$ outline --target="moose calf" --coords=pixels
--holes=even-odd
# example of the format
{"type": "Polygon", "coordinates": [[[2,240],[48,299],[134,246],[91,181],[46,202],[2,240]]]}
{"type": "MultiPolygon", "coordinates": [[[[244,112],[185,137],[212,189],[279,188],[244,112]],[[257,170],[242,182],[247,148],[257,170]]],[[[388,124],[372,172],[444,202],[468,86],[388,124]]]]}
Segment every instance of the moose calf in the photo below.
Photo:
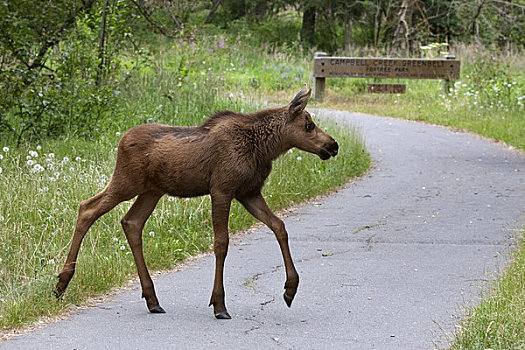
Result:
{"type": "Polygon", "coordinates": [[[315,154],[324,160],[338,154],[338,145],[334,139],[314,124],[310,115],[305,109],[312,92],[305,86],[289,104],[282,107],[266,109],[252,114],[243,114],[226,111],[217,112],[199,126],[188,127],[148,124],[137,126],[126,132],[119,143],[115,170],[107,187],[97,195],[80,203],[79,212],[69,253],[56,286],[55,294],[60,298],[74,274],[76,261],[81,243],[90,226],[100,217],[122,202],[138,197],[121,222],[133,254],[141,284],[143,296],[151,313],[165,313],[159,303],[142,253],[142,231],[145,223],[163,194],[179,197],[192,197],[210,194],[212,203],[212,217],[214,236],[215,276],[210,303],[214,308],[215,317],[219,319],[231,319],[225,306],[223,280],[223,267],[228,248],[228,221],[231,201],[235,198],[257,219],[263,222],[274,232],[280,246],[286,271],[284,299],[289,308],[297,291],[299,279],[290,254],[287,231],[282,221],[272,213],[261,194],[261,189],[272,168],[272,161],[293,147],[315,154]]]}

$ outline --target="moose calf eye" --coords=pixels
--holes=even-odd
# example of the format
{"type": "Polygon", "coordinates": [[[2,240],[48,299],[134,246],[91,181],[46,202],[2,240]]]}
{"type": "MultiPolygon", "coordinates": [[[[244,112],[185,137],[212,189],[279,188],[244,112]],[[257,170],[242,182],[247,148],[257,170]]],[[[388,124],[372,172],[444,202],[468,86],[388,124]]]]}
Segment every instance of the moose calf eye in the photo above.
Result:
{"type": "Polygon", "coordinates": [[[306,131],[310,132],[311,131],[315,128],[315,125],[311,123],[307,123],[306,126],[306,131]]]}

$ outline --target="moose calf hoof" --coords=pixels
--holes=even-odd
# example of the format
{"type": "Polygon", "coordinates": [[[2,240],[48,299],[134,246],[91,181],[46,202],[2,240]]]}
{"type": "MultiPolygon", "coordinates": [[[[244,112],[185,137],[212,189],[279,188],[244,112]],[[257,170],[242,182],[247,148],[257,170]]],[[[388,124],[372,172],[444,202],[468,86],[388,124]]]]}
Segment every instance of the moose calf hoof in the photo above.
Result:
{"type": "Polygon", "coordinates": [[[58,288],[55,288],[53,292],[56,298],[56,299],[61,300],[62,300],[64,292],[65,291],[58,288]]]}
{"type": "Polygon", "coordinates": [[[166,313],[166,312],[160,305],[156,305],[158,306],[155,306],[150,309],[149,308],[150,313],[166,313]]]}
{"type": "Polygon", "coordinates": [[[293,296],[291,297],[287,295],[286,294],[285,292],[283,295],[283,297],[285,302],[290,309],[291,306],[294,298],[293,296]]]}
{"type": "Polygon", "coordinates": [[[215,313],[215,317],[218,319],[231,319],[231,317],[228,312],[221,312],[216,314],[215,313]]]}

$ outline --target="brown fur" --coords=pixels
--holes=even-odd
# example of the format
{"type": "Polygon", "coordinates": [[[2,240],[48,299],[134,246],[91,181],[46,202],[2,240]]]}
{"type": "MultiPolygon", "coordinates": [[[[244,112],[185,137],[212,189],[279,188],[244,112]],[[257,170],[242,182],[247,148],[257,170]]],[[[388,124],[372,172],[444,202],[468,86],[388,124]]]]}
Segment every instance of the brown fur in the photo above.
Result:
{"type": "Polygon", "coordinates": [[[299,279],[289,252],[286,230],[282,221],[271,212],[261,195],[261,190],[271,170],[273,160],[293,147],[317,154],[324,160],[336,155],[338,150],[337,142],[313,123],[310,114],[304,110],[312,92],[305,86],[288,106],[263,110],[252,114],[241,114],[229,111],[218,112],[197,127],[186,127],[151,124],[137,126],[125,133],[119,144],[116,165],[111,181],[101,193],[81,203],[70,251],[56,287],[56,295],[62,295],[74,273],[76,261],[81,242],[89,228],[97,219],[121,202],[139,196],[121,222],[135,259],[144,297],[150,312],[164,312],[158,302],[142,253],[142,228],[163,194],[181,197],[191,197],[210,194],[212,201],[212,218],[214,233],[214,251],[216,258],[215,280],[210,303],[217,318],[229,318],[224,302],[223,267],[228,245],[228,220],[231,201],[235,198],[255,217],[272,229],[281,247],[286,270],[285,299],[289,307],[297,290],[299,279]]]}

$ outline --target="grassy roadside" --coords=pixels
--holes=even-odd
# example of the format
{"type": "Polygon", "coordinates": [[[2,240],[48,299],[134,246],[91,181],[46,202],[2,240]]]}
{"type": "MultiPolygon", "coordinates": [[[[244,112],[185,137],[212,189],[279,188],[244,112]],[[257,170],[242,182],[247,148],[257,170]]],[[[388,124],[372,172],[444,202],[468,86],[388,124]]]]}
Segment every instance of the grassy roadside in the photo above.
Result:
{"type": "Polygon", "coordinates": [[[451,349],[460,350],[510,349],[515,350],[525,349],[525,247],[523,239],[521,245],[514,253],[512,263],[508,265],[503,276],[494,285],[478,306],[469,310],[467,321],[462,324],[458,335],[451,349]]]}
{"type": "MultiPolygon", "coordinates": [[[[226,109],[249,112],[259,108],[256,101],[271,91],[284,90],[289,101],[305,83],[302,75],[285,84],[277,83],[283,79],[278,67],[288,65],[291,57],[266,54],[259,50],[224,44],[222,51],[218,50],[216,40],[212,38],[193,49],[187,44],[165,47],[153,52],[148,65],[130,69],[112,111],[112,118],[101,119],[90,141],[74,135],[57,140],[45,140],[17,147],[7,141],[0,145],[0,271],[0,332],[7,332],[31,323],[43,316],[58,315],[71,305],[81,304],[91,297],[123,284],[136,272],[131,252],[120,226],[120,221],[132,202],[123,203],[99,220],[89,231],[82,245],[77,271],[62,302],[57,302],[52,293],[57,275],[66,257],[79,202],[97,193],[106,185],[113,170],[117,144],[121,134],[130,127],[141,123],[158,122],[176,125],[197,125],[216,110],[226,109]],[[261,55],[270,66],[264,78],[257,82],[245,76],[260,72],[261,55]],[[245,96],[244,89],[251,89],[250,97],[245,96]],[[211,46],[216,50],[212,55],[211,46]]],[[[357,132],[321,122],[321,126],[337,139],[342,149],[339,156],[324,163],[316,156],[295,150],[278,159],[263,192],[271,208],[277,210],[324,193],[363,173],[369,167],[369,157],[357,132]]],[[[190,255],[209,250],[212,238],[209,198],[179,199],[164,196],[147,223],[144,232],[145,258],[151,270],[169,269],[190,255]]],[[[255,220],[237,203],[233,203],[229,229],[236,231],[249,227],[255,220]]]]}
{"type": "MultiPolygon", "coordinates": [[[[98,221],[90,230],[82,246],[77,272],[62,302],[57,302],[52,293],[56,278],[67,254],[79,201],[95,194],[104,187],[112,173],[116,153],[114,148],[118,138],[115,134],[110,140],[84,143],[74,140],[47,142],[32,149],[10,149],[6,152],[1,150],[3,170],[0,177],[4,190],[0,194],[0,255],[2,260],[0,290],[0,329],[6,331],[34,321],[39,317],[56,315],[72,304],[80,304],[89,297],[124,283],[136,272],[131,252],[119,222],[132,202],[123,203],[98,221]]],[[[333,126],[325,125],[341,146],[341,155],[325,163],[313,155],[295,150],[278,159],[264,191],[270,207],[277,210],[326,192],[342,184],[365,171],[369,164],[368,156],[358,135],[354,132],[339,131],[333,126]]],[[[152,270],[169,269],[190,255],[209,250],[212,239],[209,197],[190,199],[163,198],[144,229],[144,246],[146,261],[152,270]]],[[[236,231],[249,227],[255,220],[237,203],[233,203],[229,229],[236,231]]]]}
{"type": "MultiPolygon", "coordinates": [[[[507,144],[521,150],[525,150],[525,78],[522,55],[489,58],[478,55],[476,59],[459,53],[463,63],[461,80],[456,82],[454,91],[449,94],[443,94],[441,81],[407,81],[407,93],[403,95],[383,95],[363,93],[367,80],[338,79],[327,80],[326,100],[318,106],[394,117],[448,126],[462,130],[467,130],[507,144]]],[[[506,349],[510,350],[525,349],[525,233],[521,232],[521,241],[499,280],[492,284],[479,305],[466,311],[468,316],[461,324],[451,348],[456,350],[491,349],[506,349]]]]}

